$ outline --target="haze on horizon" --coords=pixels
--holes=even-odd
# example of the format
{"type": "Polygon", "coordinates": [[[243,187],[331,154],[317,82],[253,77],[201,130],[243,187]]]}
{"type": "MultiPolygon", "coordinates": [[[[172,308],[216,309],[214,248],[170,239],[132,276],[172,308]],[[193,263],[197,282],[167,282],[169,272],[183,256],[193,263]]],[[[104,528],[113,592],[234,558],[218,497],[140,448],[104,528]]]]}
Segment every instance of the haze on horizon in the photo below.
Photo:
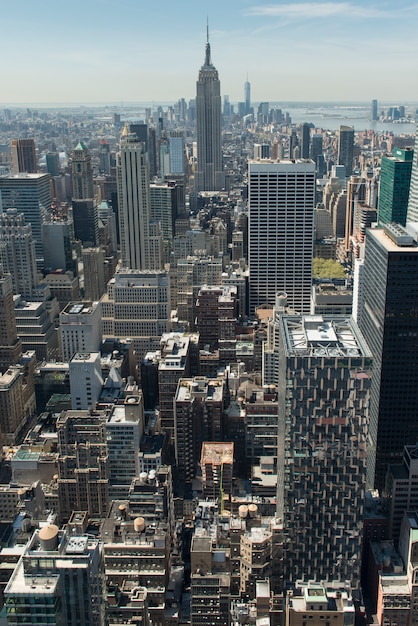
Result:
{"type": "Polygon", "coordinates": [[[2,34],[0,49],[3,62],[0,103],[48,103],[165,102],[194,98],[198,71],[203,62],[206,39],[206,17],[208,11],[212,60],[219,72],[222,95],[228,94],[231,101],[243,100],[243,84],[249,75],[252,101],[347,102],[377,100],[411,102],[418,101],[417,69],[418,43],[416,32],[418,5],[410,0],[372,2],[368,0],[294,1],[230,0],[226,3],[215,0],[209,5],[200,5],[184,0],[174,3],[163,0],[157,6],[132,0],[91,0],[63,5],[47,0],[38,3],[22,0],[17,4],[8,3],[2,9],[2,34]]]}

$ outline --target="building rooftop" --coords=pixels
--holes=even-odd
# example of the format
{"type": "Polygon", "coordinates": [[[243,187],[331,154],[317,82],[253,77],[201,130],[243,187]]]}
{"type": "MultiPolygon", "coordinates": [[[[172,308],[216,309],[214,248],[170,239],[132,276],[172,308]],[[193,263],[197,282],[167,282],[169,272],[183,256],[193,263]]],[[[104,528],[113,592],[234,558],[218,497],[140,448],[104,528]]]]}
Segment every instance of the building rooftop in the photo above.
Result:
{"type": "Polygon", "coordinates": [[[389,252],[408,253],[418,253],[418,247],[414,239],[409,233],[408,231],[401,227],[392,224],[390,225],[385,225],[386,228],[379,228],[369,229],[368,233],[385,249],[389,252]],[[392,237],[387,233],[392,232],[392,237]]]}
{"type": "Polygon", "coordinates": [[[202,445],[201,460],[201,464],[210,464],[219,465],[227,463],[232,465],[233,461],[234,445],[231,441],[227,443],[221,442],[203,442],[202,445]]]}
{"type": "Polygon", "coordinates": [[[371,353],[359,330],[351,318],[340,316],[288,316],[284,315],[281,319],[286,350],[288,356],[308,356],[333,358],[338,357],[360,357],[365,356],[371,358],[371,353]]]}
{"type": "Polygon", "coordinates": [[[21,173],[6,175],[0,175],[0,179],[26,180],[30,180],[34,181],[38,180],[42,178],[48,178],[49,180],[49,174],[45,173],[28,173],[24,172],[26,173],[21,173]]]}
{"type": "Polygon", "coordinates": [[[95,363],[97,358],[98,353],[97,352],[93,352],[91,353],[76,353],[71,360],[71,362],[78,362],[95,363]]]}
{"type": "Polygon", "coordinates": [[[97,308],[98,304],[97,302],[93,302],[71,302],[62,310],[61,315],[77,315],[81,314],[86,315],[90,314],[97,308]]]}
{"type": "Polygon", "coordinates": [[[206,401],[210,401],[221,402],[223,397],[224,384],[222,380],[216,379],[211,379],[204,377],[196,377],[192,378],[183,378],[179,381],[176,393],[176,401],[191,401],[196,397],[205,398],[206,401]]]}

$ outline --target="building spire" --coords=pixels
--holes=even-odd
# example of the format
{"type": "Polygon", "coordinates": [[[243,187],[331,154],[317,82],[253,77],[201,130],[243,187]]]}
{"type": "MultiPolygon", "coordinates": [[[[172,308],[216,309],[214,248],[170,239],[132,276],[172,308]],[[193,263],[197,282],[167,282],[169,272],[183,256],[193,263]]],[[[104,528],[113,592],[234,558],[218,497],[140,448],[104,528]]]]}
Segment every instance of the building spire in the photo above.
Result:
{"type": "Polygon", "coordinates": [[[211,60],[210,50],[209,35],[209,30],[208,17],[207,19],[207,36],[206,49],[205,62],[205,66],[210,66],[212,65],[211,60]]]}

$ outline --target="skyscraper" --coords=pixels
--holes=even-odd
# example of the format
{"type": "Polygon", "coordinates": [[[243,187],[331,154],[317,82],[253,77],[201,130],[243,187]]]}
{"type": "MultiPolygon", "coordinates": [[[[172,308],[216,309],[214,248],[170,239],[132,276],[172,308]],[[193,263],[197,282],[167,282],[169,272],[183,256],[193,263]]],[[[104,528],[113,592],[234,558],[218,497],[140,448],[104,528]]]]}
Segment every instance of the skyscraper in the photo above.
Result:
{"type": "Polygon", "coordinates": [[[169,331],[171,305],[170,296],[170,284],[167,272],[163,271],[156,271],[134,270],[123,268],[108,282],[107,293],[101,298],[103,327],[103,339],[119,338],[124,339],[129,336],[134,347],[137,364],[141,363],[147,352],[157,350],[160,344],[161,335],[169,331]]]}
{"type": "Polygon", "coordinates": [[[14,307],[12,278],[10,274],[4,272],[0,264],[0,373],[5,372],[9,366],[18,363],[22,353],[21,341],[17,335],[15,312],[14,307]]]}
{"type": "Polygon", "coordinates": [[[304,123],[301,128],[301,151],[300,156],[304,159],[308,159],[310,155],[310,127],[308,123],[304,123]]]}
{"type": "Polygon", "coordinates": [[[61,221],[49,220],[42,225],[42,235],[44,255],[44,267],[49,270],[64,269],[65,271],[69,270],[73,270],[74,266],[72,255],[72,246],[74,238],[73,228],[73,224],[72,220],[61,221]]]}
{"type": "Polygon", "coordinates": [[[367,438],[372,355],[355,322],[343,316],[302,316],[284,315],[279,318],[279,373],[277,490],[277,516],[282,519],[285,539],[284,568],[285,580],[350,580],[354,586],[358,586],[360,578],[361,544],[361,527],[366,484],[367,438]]]}
{"type": "Polygon", "coordinates": [[[35,144],[33,139],[11,139],[11,150],[12,170],[13,174],[25,173],[37,173],[37,162],[36,157],[35,144]]]}
{"type": "Polygon", "coordinates": [[[0,215],[0,260],[3,266],[3,270],[11,274],[13,282],[13,290],[14,294],[20,294],[28,299],[33,295],[33,291],[38,282],[37,277],[35,246],[32,236],[32,230],[30,224],[26,224],[23,213],[19,213],[14,209],[9,209],[0,215]]]}
{"type": "Polygon", "coordinates": [[[58,176],[60,172],[60,161],[58,152],[48,152],[46,155],[46,166],[47,172],[52,176],[50,177],[58,176]]]}
{"type": "Polygon", "coordinates": [[[369,229],[366,234],[366,240],[362,287],[362,310],[360,327],[373,353],[374,361],[370,406],[368,486],[382,489],[388,464],[402,462],[403,446],[416,444],[418,440],[418,369],[417,365],[418,345],[418,245],[400,225],[384,225],[383,229],[369,229]]]}
{"type": "Polygon", "coordinates": [[[250,83],[247,78],[247,80],[244,84],[244,95],[245,113],[246,115],[250,113],[251,111],[251,87],[250,83]]]}
{"type": "Polygon", "coordinates": [[[72,212],[74,228],[74,238],[82,242],[83,246],[96,246],[99,242],[98,208],[96,203],[93,199],[89,199],[85,199],[73,200],[72,205],[72,212]]]}
{"type": "Polygon", "coordinates": [[[117,156],[117,173],[119,216],[122,266],[134,270],[158,270],[162,268],[162,239],[159,224],[151,224],[150,181],[148,154],[144,143],[139,141],[136,134],[129,133],[126,126],[121,139],[121,149],[117,156]]]}
{"type": "Polygon", "coordinates": [[[71,360],[75,353],[99,352],[102,336],[101,309],[97,302],[84,302],[72,302],[61,311],[59,318],[59,329],[61,352],[62,359],[67,362],[71,360]]]}
{"type": "Polygon", "coordinates": [[[87,147],[83,142],[79,142],[74,151],[72,157],[72,196],[74,200],[94,199],[93,176],[90,153],[87,147]]]}
{"type": "Polygon", "coordinates": [[[208,32],[206,46],[205,61],[199,72],[197,84],[196,103],[197,156],[197,170],[195,174],[195,192],[202,191],[219,190],[224,187],[224,178],[222,158],[221,129],[221,106],[220,83],[218,76],[218,72],[212,63],[208,32]]]}
{"type": "Polygon", "coordinates": [[[15,208],[20,213],[24,214],[26,222],[31,224],[32,228],[32,235],[35,242],[35,247],[37,260],[42,265],[43,257],[42,234],[42,226],[50,213],[51,202],[50,183],[50,174],[24,173],[10,176],[0,176],[0,205],[3,211],[10,208],[15,208]]]}
{"type": "Polygon", "coordinates": [[[380,188],[379,192],[378,215],[379,225],[395,222],[405,226],[406,222],[413,159],[414,151],[410,149],[404,149],[394,148],[393,152],[393,156],[383,156],[381,163],[380,188]]]}
{"type": "Polygon", "coordinates": [[[378,103],[377,99],[373,99],[371,105],[371,119],[372,121],[376,121],[379,119],[378,112],[378,103]]]}
{"type": "Polygon", "coordinates": [[[170,174],[184,174],[185,170],[184,163],[185,163],[184,146],[184,137],[182,131],[176,131],[174,130],[170,132],[169,155],[169,168],[170,174]]]}
{"type": "Polygon", "coordinates": [[[407,216],[407,222],[418,222],[418,124],[417,126],[415,137],[415,142],[413,162],[412,167],[410,189],[408,205],[407,216]]]}
{"type": "Polygon", "coordinates": [[[70,386],[72,409],[77,410],[87,410],[96,404],[99,399],[103,385],[103,381],[101,369],[100,352],[82,352],[74,355],[69,363],[70,386]]]}
{"type": "Polygon", "coordinates": [[[249,161],[249,267],[250,315],[254,315],[255,309],[261,305],[269,304],[273,307],[277,292],[287,292],[289,306],[294,310],[301,313],[309,313],[312,275],[313,224],[315,201],[315,164],[311,161],[275,161],[267,160],[249,161]]]}
{"type": "Polygon", "coordinates": [[[347,178],[352,175],[353,171],[354,145],[354,128],[352,127],[341,125],[339,130],[338,153],[338,164],[345,166],[346,172],[345,174],[347,178]]]}

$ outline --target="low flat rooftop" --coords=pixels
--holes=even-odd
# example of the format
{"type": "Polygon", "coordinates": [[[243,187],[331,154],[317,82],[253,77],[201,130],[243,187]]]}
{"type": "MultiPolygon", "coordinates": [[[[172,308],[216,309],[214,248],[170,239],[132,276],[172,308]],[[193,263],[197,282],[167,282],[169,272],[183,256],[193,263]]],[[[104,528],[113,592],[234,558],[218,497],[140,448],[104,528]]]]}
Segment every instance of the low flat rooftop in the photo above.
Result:
{"type": "Polygon", "coordinates": [[[218,465],[222,464],[233,463],[234,444],[231,442],[202,442],[201,463],[204,464],[213,464],[218,465]]]}

